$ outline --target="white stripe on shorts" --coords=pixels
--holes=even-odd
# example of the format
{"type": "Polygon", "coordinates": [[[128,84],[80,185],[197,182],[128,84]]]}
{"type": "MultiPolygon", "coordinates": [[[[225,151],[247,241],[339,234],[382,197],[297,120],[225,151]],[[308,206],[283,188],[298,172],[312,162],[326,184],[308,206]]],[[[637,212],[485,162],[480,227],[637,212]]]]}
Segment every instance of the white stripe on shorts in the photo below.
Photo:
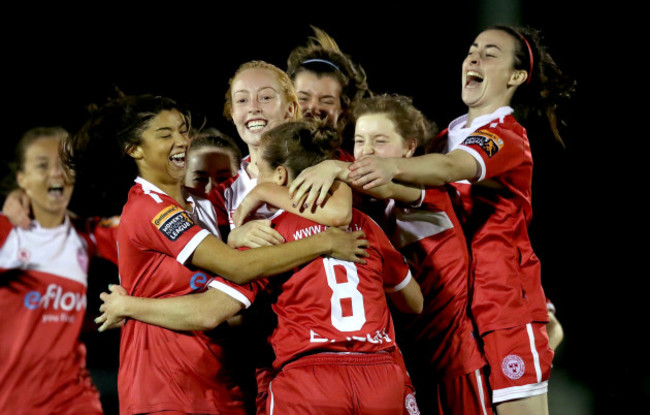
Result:
{"type": "Polygon", "coordinates": [[[536,374],[537,383],[540,383],[542,379],[542,374],[539,357],[538,351],[536,349],[535,338],[532,326],[530,323],[526,324],[526,328],[529,338],[530,346],[535,368],[536,374]]]}
{"type": "Polygon", "coordinates": [[[268,391],[268,395],[267,399],[270,399],[270,408],[269,415],[273,415],[274,411],[274,402],[272,388],[272,380],[269,384],[268,391]]]}
{"type": "Polygon", "coordinates": [[[483,414],[483,415],[487,415],[487,412],[485,404],[485,398],[482,381],[481,369],[477,369],[476,371],[475,369],[475,373],[477,384],[477,386],[480,398],[481,406],[483,414]]]}

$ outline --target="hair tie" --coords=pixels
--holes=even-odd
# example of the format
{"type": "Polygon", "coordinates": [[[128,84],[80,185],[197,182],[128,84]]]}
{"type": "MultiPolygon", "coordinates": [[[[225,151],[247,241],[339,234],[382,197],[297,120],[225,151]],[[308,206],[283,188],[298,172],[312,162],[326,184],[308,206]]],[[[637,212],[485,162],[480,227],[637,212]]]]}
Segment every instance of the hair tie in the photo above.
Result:
{"type": "Polygon", "coordinates": [[[331,62],[327,60],[321,59],[311,59],[304,61],[300,64],[303,65],[310,63],[323,63],[328,65],[334,68],[335,70],[340,72],[340,70],[338,66],[331,62]]]}
{"type": "Polygon", "coordinates": [[[532,50],[530,44],[523,34],[516,32],[523,41],[527,47],[529,56],[529,63],[530,67],[529,74],[526,83],[527,86],[530,82],[532,77],[534,61],[532,50]]]}

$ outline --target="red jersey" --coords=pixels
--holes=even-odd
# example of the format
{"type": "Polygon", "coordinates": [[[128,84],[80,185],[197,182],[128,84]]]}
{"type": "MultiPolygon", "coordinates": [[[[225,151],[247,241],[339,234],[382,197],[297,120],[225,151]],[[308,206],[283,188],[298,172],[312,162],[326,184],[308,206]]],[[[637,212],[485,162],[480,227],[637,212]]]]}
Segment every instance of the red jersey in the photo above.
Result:
{"type": "MultiPolygon", "coordinates": [[[[241,392],[230,376],[229,370],[222,358],[223,351],[220,345],[201,332],[178,332],[133,320],[127,320],[122,329],[118,386],[121,414],[129,414],[169,410],[192,413],[244,413],[241,392]]],[[[142,178],[138,178],[130,191],[128,200],[123,211],[118,237],[119,247],[119,268],[121,284],[131,296],[161,298],[188,294],[204,288],[211,277],[206,272],[190,268],[185,263],[200,243],[210,232],[217,233],[215,213],[209,201],[190,196],[188,200],[193,206],[193,212],[187,212],[172,198],[142,178]]]]}
{"type": "Polygon", "coordinates": [[[463,129],[464,116],[452,123],[448,131],[450,142],[457,143],[448,150],[458,149],[466,151],[476,159],[480,166],[480,175],[473,185],[460,183],[456,185],[463,202],[466,217],[464,225],[471,248],[474,294],[472,300],[472,312],[481,334],[497,329],[518,326],[532,321],[547,322],[548,318],[545,295],[541,283],[540,263],[532,248],[527,230],[532,217],[531,190],[533,162],[526,131],[511,114],[512,108],[504,107],[463,129]]]}
{"type": "Polygon", "coordinates": [[[90,256],[99,250],[109,259],[114,258],[115,244],[114,229],[97,229],[96,235],[77,231],[67,215],[60,226],[53,228],[43,228],[34,220],[28,230],[13,227],[5,215],[0,215],[0,307],[5,317],[0,320],[0,406],[1,414],[50,414],[69,413],[72,407],[89,414],[102,414],[102,409],[98,395],[86,368],[86,347],[79,339],[86,312],[87,274],[90,256]]]}
{"type": "MultiPolygon", "coordinates": [[[[401,254],[395,250],[380,227],[366,215],[355,209],[349,230],[363,230],[370,245],[367,264],[362,265],[330,258],[319,258],[299,268],[288,278],[282,282],[277,300],[272,307],[278,318],[277,327],[269,338],[277,357],[273,365],[277,370],[285,364],[302,356],[319,352],[364,353],[385,351],[392,352],[396,346],[392,319],[386,300],[385,291],[398,291],[407,285],[411,278],[410,271],[401,254]]],[[[288,212],[281,211],[273,220],[274,227],[288,242],[299,239],[324,231],[327,227],[288,212]]],[[[277,276],[263,282],[245,287],[236,286],[251,302],[260,285],[282,277],[277,276]]],[[[235,286],[222,280],[214,280],[210,286],[220,289],[225,285],[235,286]]]]}
{"type": "Polygon", "coordinates": [[[399,315],[401,347],[410,366],[417,365],[419,370],[423,363],[430,365],[426,368],[427,378],[432,380],[449,379],[470,373],[486,364],[473,335],[472,323],[468,313],[469,256],[465,239],[448,194],[444,186],[424,189],[421,199],[417,204],[409,205],[391,200],[388,204],[385,213],[386,226],[383,226],[392,242],[407,260],[424,296],[424,309],[420,315],[399,315]]]}

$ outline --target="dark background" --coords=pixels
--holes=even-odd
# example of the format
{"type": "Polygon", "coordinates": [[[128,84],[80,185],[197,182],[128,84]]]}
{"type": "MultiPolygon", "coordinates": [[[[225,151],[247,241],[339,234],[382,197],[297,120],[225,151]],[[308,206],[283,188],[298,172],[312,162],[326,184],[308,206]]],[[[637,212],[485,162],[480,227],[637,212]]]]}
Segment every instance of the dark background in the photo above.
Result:
{"type": "MultiPolygon", "coordinates": [[[[152,93],[169,96],[189,104],[196,115],[204,115],[210,124],[236,136],[235,130],[221,118],[221,112],[228,79],[241,63],[260,58],[285,69],[289,50],[306,42],[310,23],[325,30],[367,71],[370,88],[376,93],[391,92],[413,97],[415,105],[442,127],[465,111],[460,98],[460,66],[471,42],[481,28],[494,23],[527,24],[542,30],[550,51],[561,69],[578,81],[577,93],[562,113],[567,124],[561,130],[567,149],[554,142],[544,123],[528,125],[535,162],[533,201],[535,216],[530,230],[533,245],[542,261],[544,288],[557,307],[557,315],[565,328],[565,340],[557,352],[549,390],[551,413],[584,414],[624,413],[650,404],[650,381],[645,328],[641,323],[644,301],[643,278],[634,265],[644,244],[633,243],[627,231],[641,229],[643,219],[633,226],[627,222],[644,216],[620,207],[637,206],[637,189],[627,189],[628,166],[618,152],[626,135],[617,127],[619,102],[613,95],[623,79],[633,83],[613,38],[628,23],[617,20],[613,10],[595,10],[595,6],[568,10],[566,1],[492,1],[460,1],[452,4],[399,2],[387,5],[369,4],[323,3],[317,6],[285,3],[281,6],[194,4],[133,6],[105,2],[66,10],[25,5],[4,16],[8,24],[2,25],[2,89],[5,138],[2,167],[12,158],[14,144],[26,129],[41,125],[61,125],[73,131],[82,123],[86,104],[103,102],[116,85],[126,93],[152,93]]],[[[103,395],[107,414],[114,413],[119,332],[97,334],[92,326],[83,336],[88,345],[88,364],[103,395]]],[[[110,282],[117,282],[116,270],[100,261],[93,264],[89,293],[89,316],[94,317],[99,303],[95,296],[110,282]]]]}

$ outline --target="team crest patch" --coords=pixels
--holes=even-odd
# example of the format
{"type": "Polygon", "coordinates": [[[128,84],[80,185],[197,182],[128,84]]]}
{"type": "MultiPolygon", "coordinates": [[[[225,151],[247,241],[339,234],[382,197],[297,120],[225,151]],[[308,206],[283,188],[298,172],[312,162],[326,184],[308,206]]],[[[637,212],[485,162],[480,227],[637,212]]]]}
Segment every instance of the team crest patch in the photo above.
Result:
{"type": "Polygon", "coordinates": [[[420,415],[419,407],[418,406],[415,397],[412,393],[410,393],[406,396],[405,401],[405,407],[409,415],[420,415]]]}
{"type": "Polygon", "coordinates": [[[522,358],[516,355],[507,355],[502,362],[502,371],[507,377],[511,379],[516,380],[522,377],[525,372],[525,366],[524,362],[522,358]]]}
{"type": "Polygon", "coordinates": [[[503,140],[498,136],[486,130],[478,130],[464,140],[462,144],[465,145],[478,145],[490,158],[496,154],[504,145],[503,140]]]}
{"type": "Polygon", "coordinates": [[[155,215],[151,222],[169,239],[174,242],[177,238],[190,228],[195,224],[189,216],[187,212],[180,207],[175,205],[170,205],[155,215]]]}
{"type": "Polygon", "coordinates": [[[21,248],[18,253],[18,255],[17,255],[19,260],[24,263],[28,263],[31,258],[31,251],[26,248],[21,248]]]}

